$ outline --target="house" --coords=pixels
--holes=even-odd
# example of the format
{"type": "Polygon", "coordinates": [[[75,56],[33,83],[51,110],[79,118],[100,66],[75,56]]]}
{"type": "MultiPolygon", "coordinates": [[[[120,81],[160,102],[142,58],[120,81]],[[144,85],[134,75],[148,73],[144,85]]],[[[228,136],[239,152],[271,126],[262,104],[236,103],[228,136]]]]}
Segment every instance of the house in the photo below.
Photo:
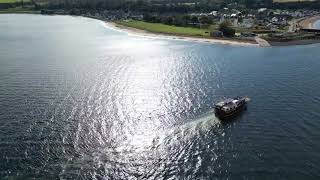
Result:
{"type": "Polygon", "coordinates": [[[223,14],[220,19],[220,23],[224,22],[225,20],[225,16],[227,15],[223,14]]]}
{"type": "Polygon", "coordinates": [[[267,27],[271,30],[273,31],[277,31],[278,30],[278,26],[272,23],[270,23],[267,25],[265,26],[267,27]]]}
{"type": "Polygon", "coordinates": [[[233,18],[232,24],[234,27],[238,27],[238,18],[233,18]]]}
{"type": "Polygon", "coordinates": [[[217,16],[218,14],[218,12],[217,11],[213,11],[208,14],[210,16],[217,16]]]}
{"type": "Polygon", "coordinates": [[[238,14],[234,13],[229,16],[232,18],[236,18],[238,16],[236,15],[238,14]]]}
{"type": "Polygon", "coordinates": [[[258,8],[258,13],[262,13],[267,11],[267,8],[260,8],[259,10],[258,8]]]}
{"type": "Polygon", "coordinates": [[[271,20],[272,23],[275,23],[279,21],[280,20],[276,17],[273,17],[271,20]]]}

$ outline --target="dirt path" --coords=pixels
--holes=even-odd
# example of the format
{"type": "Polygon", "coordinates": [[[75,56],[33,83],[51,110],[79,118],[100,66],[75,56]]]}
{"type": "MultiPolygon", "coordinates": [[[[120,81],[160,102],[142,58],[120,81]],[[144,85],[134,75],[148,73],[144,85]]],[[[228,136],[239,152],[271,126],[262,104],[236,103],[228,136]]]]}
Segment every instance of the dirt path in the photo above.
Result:
{"type": "Polygon", "coordinates": [[[256,42],[262,47],[267,47],[272,46],[268,43],[269,42],[259,37],[255,37],[256,42]]]}

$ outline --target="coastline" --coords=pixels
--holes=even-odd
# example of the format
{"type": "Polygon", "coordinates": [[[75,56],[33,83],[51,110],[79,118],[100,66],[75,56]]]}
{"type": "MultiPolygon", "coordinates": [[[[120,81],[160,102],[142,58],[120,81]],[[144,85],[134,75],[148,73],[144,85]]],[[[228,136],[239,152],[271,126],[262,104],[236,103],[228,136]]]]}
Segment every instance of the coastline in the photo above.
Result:
{"type": "Polygon", "coordinates": [[[244,40],[240,40],[222,39],[224,38],[219,39],[215,38],[211,38],[193,37],[176,35],[160,33],[156,33],[143,30],[130,27],[118,24],[116,22],[104,21],[106,25],[114,29],[120,30],[120,31],[128,33],[130,35],[143,37],[150,38],[156,38],[165,39],[178,40],[194,42],[210,43],[215,44],[222,44],[240,46],[259,46],[259,44],[255,42],[257,41],[244,40]]]}
{"type": "MultiPolygon", "coordinates": [[[[108,28],[118,31],[124,32],[132,36],[136,36],[140,37],[158,39],[164,39],[185,41],[194,42],[208,43],[215,44],[220,44],[238,46],[264,47],[275,46],[275,47],[280,46],[287,46],[304,45],[315,44],[320,43],[320,39],[307,39],[287,41],[267,41],[258,37],[253,40],[234,39],[222,38],[216,38],[196,37],[179,35],[171,34],[159,33],[151,32],[144,30],[130,27],[122,25],[112,21],[106,21],[105,19],[92,16],[80,16],[83,17],[99,20],[108,28]]],[[[308,17],[296,20],[296,23],[301,27],[310,29],[314,28],[314,23],[320,19],[320,15],[316,15],[314,16],[308,17]]],[[[0,14],[42,14],[38,11],[31,11],[9,12],[1,12],[0,10],[0,14]]]]}
{"type": "Polygon", "coordinates": [[[271,41],[267,41],[271,44],[270,45],[275,47],[282,46],[292,46],[305,45],[316,44],[320,43],[320,39],[306,39],[302,40],[296,40],[281,42],[271,41]]]}
{"type": "MultiPolygon", "coordinates": [[[[303,39],[299,40],[283,41],[268,41],[271,45],[272,46],[287,46],[304,45],[316,44],[320,43],[320,39],[319,38],[315,38],[313,39],[303,39]]],[[[320,15],[313,15],[315,16],[306,17],[295,20],[293,24],[297,24],[300,28],[307,29],[316,29],[314,26],[315,22],[319,20],[320,20],[320,15]]]]}

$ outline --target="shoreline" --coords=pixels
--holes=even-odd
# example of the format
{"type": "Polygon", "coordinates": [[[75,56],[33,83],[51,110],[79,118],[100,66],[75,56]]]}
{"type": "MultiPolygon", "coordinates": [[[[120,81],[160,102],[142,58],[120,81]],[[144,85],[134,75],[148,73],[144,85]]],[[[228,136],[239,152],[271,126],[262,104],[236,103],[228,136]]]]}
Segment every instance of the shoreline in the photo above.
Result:
{"type": "Polygon", "coordinates": [[[307,45],[316,44],[320,43],[320,39],[306,39],[302,40],[296,40],[281,42],[271,41],[267,41],[269,42],[271,46],[276,47],[281,47],[279,46],[283,47],[290,46],[288,47],[292,46],[307,45]]]}
{"type": "MultiPolygon", "coordinates": [[[[303,45],[316,44],[320,43],[320,39],[309,39],[286,41],[267,41],[257,37],[253,40],[230,39],[224,38],[217,38],[195,37],[187,36],[170,34],[162,33],[157,33],[151,32],[144,30],[130,27],[122,25],[112,21],[106,21],[105,19],[91,16],[78,16],[81,17],[89,18],[101,21],[107,28],[127,33],[128,35],[146,38],[160,39],[177,40],[183,41],[194,42],[206,43],[227,45],[238,46],[264,47],[271,47],[288,46],[303,45]],[[260,40],[265,41],[261,44],[260,40]]],[[[304,28],[313,28],[316,21],[320,20],[320,15],[304,18],[297,21],[298,25],[304,28]]],[[[0,14],[30,14],[41,15],[38,11],[17,12],[1,12],[0,10],[0,14]]],[[[70,16],[69,14],[65,16],[70,16]]]]}
{"type": "MultiPolygon", "coordinates": [[[[125,32],[130,35],[143,37],[148,38],[158,38],[163,39],[180,40],[192,42],[199,42],[206,43],[219,44],[239,46],[264,47],[281,47],[288,46],[307,45],[320,43],[320,39],[307,39],[287,41],[267,41],[259,37],[257,37],[253,40],[249,41],[241,40],[233,39],[235,40],[226,39],[208,38],[196,37],[192,37],[176,35],[161,33],[157,33],[151,32],[144,30],[130,27],[119,24],[115,22],[105,21],[104,22],[105,24],[114,29],[120,31],[125,32]]],[[[313,24],[315,21],[320,20],[320,15],[317,15],[319,16],[304,19],[309,25],[309,23],[313,24]]]]}
{"type": "Polygon", "coordinates": [[[193,42],[209,43],[216,44],[234,45],[237,46],[255,46],[259,47],[259,44],[255,42],[257,41],[236,40],[224,39],[211,38],[193,37],[178,35],[174,35],[162,33],[156,33],[147,31],[118,24],[117,22],[104,21],[105,24],[114,29],[119,30],[123,32],[125,32],[130,35],[143,37],[150,38],[166,39],[175,40],[179,40],[193,42]]]}
{"type": "MultiPolygon", "coordinates": [[[[271,45],[272,46],[288,46],[305,45],[316,44],[320,43],[320,39],[316,39],[316,38],[314,39],[303,39],[299,40],[283,41],[268,41],[271,45]]],[[[295,20],[295,22],[300,28],[309,29],[316,29],[314,26],[315,22],[319,20],[320,20],[320,15],[313,15],[315,16],[306,17],[295,20]]]]}

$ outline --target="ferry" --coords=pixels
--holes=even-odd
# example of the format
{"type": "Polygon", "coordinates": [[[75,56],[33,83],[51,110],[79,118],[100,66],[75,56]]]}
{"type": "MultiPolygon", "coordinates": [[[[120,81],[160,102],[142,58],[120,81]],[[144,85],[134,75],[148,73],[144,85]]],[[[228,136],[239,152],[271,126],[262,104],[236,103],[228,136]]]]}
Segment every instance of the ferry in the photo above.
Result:
{"type": "Polygon", "coordinates": [[[220,119],[224,119],[235,115],[238,113],[243,111],[246,107],[247,102],[248,102],[251,100],[247,97],[237,97],[235,98],[230,98],[215,104],[215,112],[216,116],[220,119]]]}

